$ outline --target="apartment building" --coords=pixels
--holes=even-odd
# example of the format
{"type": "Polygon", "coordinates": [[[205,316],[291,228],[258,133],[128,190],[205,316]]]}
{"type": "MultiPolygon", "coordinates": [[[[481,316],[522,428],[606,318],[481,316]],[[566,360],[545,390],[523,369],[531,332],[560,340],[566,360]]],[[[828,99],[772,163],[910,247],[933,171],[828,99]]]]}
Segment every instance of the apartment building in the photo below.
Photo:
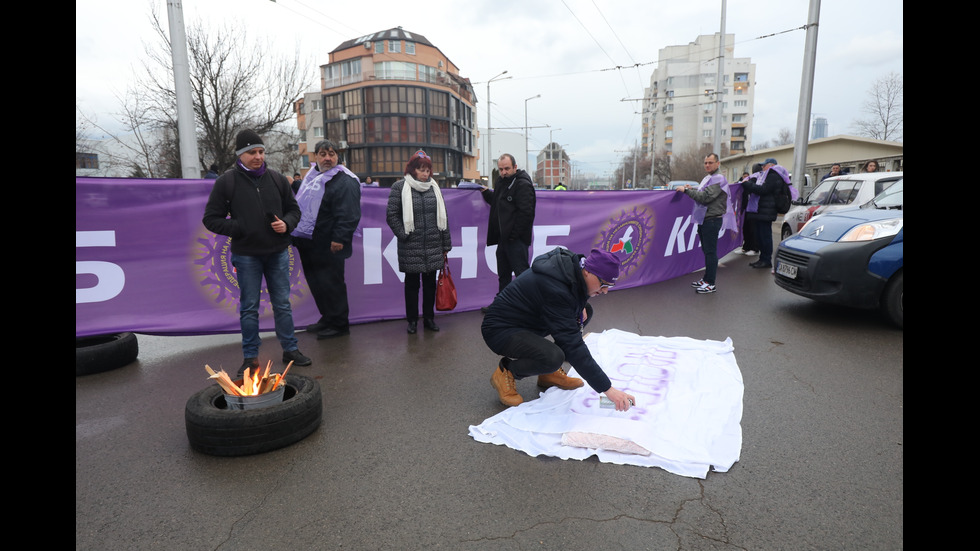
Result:
{"type": "Polygon", "coordinates": [[[310,157],[317,141],[326,138],[336,142],[344,151],[345,165],[363,180],[368,176],[388,186],[402,176],[405,165],[416,150],[423,149],[432,158],[434,178],[444,185],[451,185],[462,179],[479,179],[477,133],[475,110],[476,97],[469,79],[460,76],[458,68],[434,45],[423,36],[397,27],[346,41],[329,53],[329,62],[321,67],[321,91],[306,94],[296,105],[301,147],[310,157]]]}
{"type": "Polygon", "coordinates": [[[701,35],[691,44],[665,47],[659,50],[657,67],[651,76],[649,88],[645,89],[642,129],[642,147],[651,156],[679,154],[689,150],[695,151],[705,144],[714,145],[716,106],[721,101],[721,155],[738,154],[750,150],[754,102],[755,66],[749,58],[735,58],[734,53],[734,34],[725,34],[723,70],[723,82],[718,83],[719,34],[701,35]]]}

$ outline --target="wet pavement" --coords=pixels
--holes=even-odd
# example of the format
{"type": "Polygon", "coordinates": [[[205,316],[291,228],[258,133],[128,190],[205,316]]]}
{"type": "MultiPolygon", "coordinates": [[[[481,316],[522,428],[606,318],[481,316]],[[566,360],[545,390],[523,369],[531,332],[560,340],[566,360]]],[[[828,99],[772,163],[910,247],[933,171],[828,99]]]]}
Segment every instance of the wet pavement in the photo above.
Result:
{"type": "MultiPolygon", "coordinates": [[[[172,337],[140,335],[138,362],[109,372],[76,378],[76,549],[108,551],[140,549],[289,550],[572,550],[903,549],[903,335],[874,313],[819,305],[776,288],[770,274],[748,268],[751,258],[730,254],[722,260],[716,294],[696,295],[690,286],[691,276],[595,298],[592,331],[614,328],[641,334],[721,340],[731,336],[745,384],[742,457],[728,473],[710,473],[705,480],[682,477],[659,469],[530,456],[510,448],[475,442],[467,430],[503,409],[488,381],[497,360],[481,340],[479,310],[437,316],[441,331],[407,335],[403,319],[353,326],[349,337],[321,341],[299,332],[300,349],[315,362],[294,372],[317,379],[323,394],[323,421],[314,434],[283,449],[246,457],[215,457],[196,452],[188,445],[183,412],[189,397],[209,384],[203,365],[234,371],[241,362],[239,335],[172,337]]],[[[260,362],[272,359],[279,370],[281,351],[273,334],[264,334],[260,362]]],[[[526,401],[538,395],[533,379],[517,382],[526,401]]]]}

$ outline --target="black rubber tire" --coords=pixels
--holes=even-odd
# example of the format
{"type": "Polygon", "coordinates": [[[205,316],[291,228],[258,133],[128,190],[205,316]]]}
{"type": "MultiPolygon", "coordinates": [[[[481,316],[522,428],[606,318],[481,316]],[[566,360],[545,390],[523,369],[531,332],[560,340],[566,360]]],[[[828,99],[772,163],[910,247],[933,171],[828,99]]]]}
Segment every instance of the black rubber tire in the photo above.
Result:
{"type": "Polygon", "coordinates": [[[894,275],[887,285],[882,297],[881,304],[882,311],[889,320],[899,328],[903,329],[904,315],[903,298],[904,274],[902,269],[894,275]]]}
{"type": "Polygon", "coordinates": [[[781,229],[781,240],[785,240],[793,235],[792,231],[788,225],[784,223],[781,229]]]}
{"type": "Polygon", "coordinates": [[[132,363],[137,359],[139,350],[136,335],[131,332],[83,337],[76,337],[76,376],[94,374],[119,368],[132,363]]]}
{"type": "Polygon", "coordinates": [[[192,448],[201,453],[219,456],[241,456],[261,453],[285,447],[301,440],[314,432],[321,424],[323,407],[321,389],[314,379],[300,375],[286,374],[283,403],[261,409],[247,410],[227,410],[223,391],[216,383],[193,395],[187,402],[185,409],[185,424],[188,439],[192,448]]]}

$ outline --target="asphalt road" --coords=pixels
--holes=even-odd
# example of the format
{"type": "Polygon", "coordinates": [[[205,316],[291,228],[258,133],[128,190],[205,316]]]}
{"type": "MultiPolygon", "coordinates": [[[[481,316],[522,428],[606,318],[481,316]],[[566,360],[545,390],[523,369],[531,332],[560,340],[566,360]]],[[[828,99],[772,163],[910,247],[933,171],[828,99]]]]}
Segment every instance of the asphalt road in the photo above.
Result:
{"type": "MultiPolygon", "coordinates": [[[[467,429],[502,410],[488,379],[497,361],[480,338],[481,312],[463,312],[437,317],[442,332],[407,335],[403,320],[353,326],[350,337],[325,342],[300,332],[300,348],[315,364],[294,370],[319,380],[324,402],[323,423],[314,434],[286,448],[254,456],[227,458],[203,455],[190,449],[183,421],[186,399],[208,384],[204,364],[234,370],[241,362],[239,336],[177,337],[139,336],[140,354],[137,363],[101,374],[76,377],[76,550],[462,550],[710,550],[903,549],[903,332],[890,326],[876,313],[820,305],[776,288],[769,272],[748,268],[753,259],[731,254],[723,259],[715,295],[695,295],[689,276],[596,298],[592,331],[615,328],[640,334],[722,340],[731,336],[745,384],[741,458],[728,473],[711,473],[702,481],[657,469],[530,456],[506,447],[477,443],[467,429]]],[[[263,353],[275,357],[281,352],[273,334],[264,335],[263,353]]],[[[533,378],[517,383],[526,400],[537,396],[533,378]]]]}

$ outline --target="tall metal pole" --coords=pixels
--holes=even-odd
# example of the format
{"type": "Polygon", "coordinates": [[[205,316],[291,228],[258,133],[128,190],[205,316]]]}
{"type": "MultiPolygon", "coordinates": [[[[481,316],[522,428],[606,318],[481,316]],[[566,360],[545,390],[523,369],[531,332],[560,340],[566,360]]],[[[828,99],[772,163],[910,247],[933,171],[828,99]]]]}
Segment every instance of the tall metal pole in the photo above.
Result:
{"type": "Polygon", "coordinates": [[[191,93],[189,64],[187,55],[186,40],[181,0],[168,0],[167,5],[174,74],[177,114],[178,139],[182,172],[182,177],[186,179],[197,179],[202,177],[198,163],[198,154],[195,130],[196,126],[191,93]]]}
{"type": "Polygon", "coordinates": [[[539,93],[538,95],[525,99],[525,128],[524,126],[525,134],[525,151],[524,162],[527,163],[525,167],[527,169],[530,165],[529,161],[528,140],[528,129],[527,104],[529,100],[534,99],[540,98],[541,96],[539,93]]]}
{"type": "Polygon", "coordinates": [[[812,94],[815,66],[819,20],[820,0],[810,0],[809,12],[808,14],[803,67],[794,150],[793,185],[802,191],[805,182],[807,151],[809,136],[808,128],[811,111],[812,94]]]}
{"type": "Polygon", "coordinates": [[[492,170],[496,160],[491,161],[490,157],[493,156],[492,149],[492,125],[490,111],[490,84],[499,77],[509,72],[506,70],[488,80],[487,85],[487,156],[487,172],[492,184],[492,170]],[[493,165],[490,164],[492,161],[493,165]]]}
{"type": "Polygon", "coordinates": [[[713,141],[713,152],[720,158],[722,154],[720,149],[721,143],[721,134],[723,110],[723,101],[725,89],[724,75],[725,45],[725,29],[727,5],[727,0],[722,0],[718,62],[718,67],[715,99],[716,103],[714,122],[713,141]]]}

